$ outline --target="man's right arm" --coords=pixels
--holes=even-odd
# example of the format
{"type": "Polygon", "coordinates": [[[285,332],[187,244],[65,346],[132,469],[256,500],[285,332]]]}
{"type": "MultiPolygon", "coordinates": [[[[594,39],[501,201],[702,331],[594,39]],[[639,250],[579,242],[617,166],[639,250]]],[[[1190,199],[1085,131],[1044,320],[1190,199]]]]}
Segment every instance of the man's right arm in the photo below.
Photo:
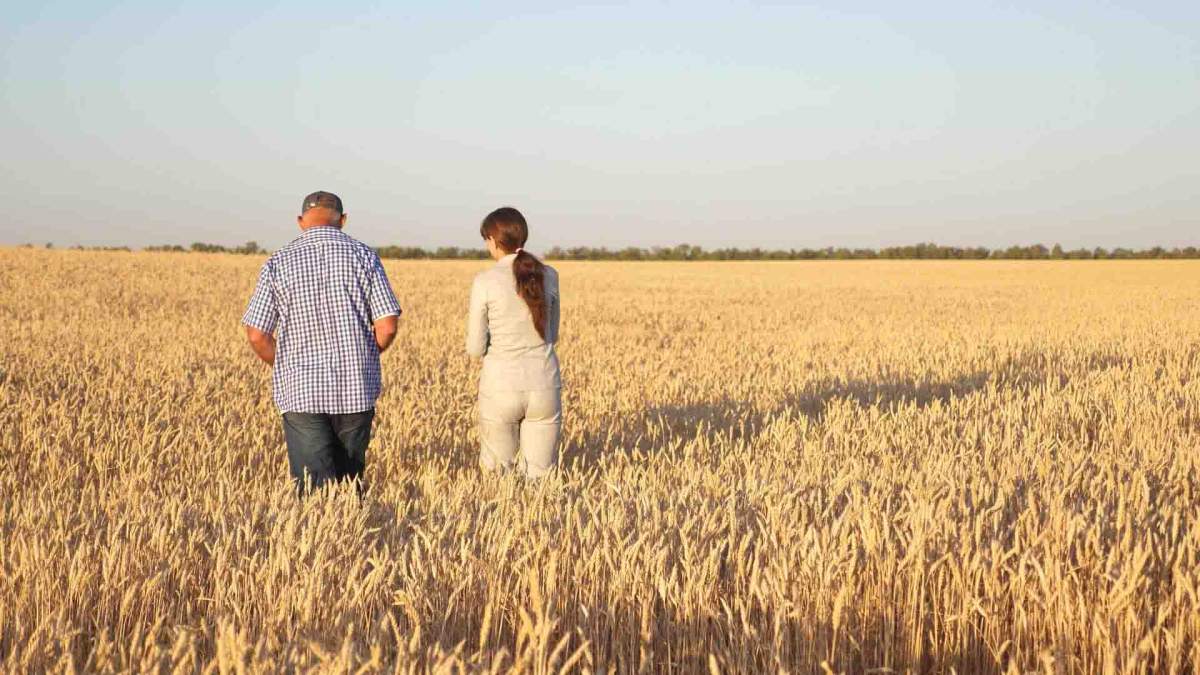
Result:
{"type": "Polygon", "coordinates": [[[389,282],[381,260],[373,252],[370,261],[371,268],[367,298],[372,318],[372,325],[378,350],[381,354],[388,349],[396,336],[401,309],[389,282]]]}
{"type": "Polygon", "coordinates": [[[398,325],[398,316],[393,314],[381,317],[373,323],[374,334],[379,353],[383,353],[391,346],[397,333],[398,325]]]}

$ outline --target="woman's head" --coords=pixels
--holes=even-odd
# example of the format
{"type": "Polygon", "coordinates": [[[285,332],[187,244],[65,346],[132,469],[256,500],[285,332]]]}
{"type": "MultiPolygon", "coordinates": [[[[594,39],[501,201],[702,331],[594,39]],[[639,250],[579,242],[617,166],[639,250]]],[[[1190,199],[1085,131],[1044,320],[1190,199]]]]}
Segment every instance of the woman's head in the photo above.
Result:
{"type": "Polygon", "coordinates": [[[480,235],[491,242],[489,247],[494,247],[501,257],[516,252],[513,262],[513,271],[518,295],[525,301],[530,311],[534,327],[540,337],[545,340],[547,309],[544,285],[544,265],[535,257],[522,249],[528,238],[528,226],[524,217],[516,208],[502,207],[488,214],[480,225],[480,235]]]}
{"type": "Polygon", "coordinates": [[[518,210],[512,207],[501,207],[487,215],[482,222],[480,228],[481,237],[486,240],[491,239],[496,247],[504,254],[510,254],[523,247],[528,238],[528,228],[526,220],[518,210]]]}

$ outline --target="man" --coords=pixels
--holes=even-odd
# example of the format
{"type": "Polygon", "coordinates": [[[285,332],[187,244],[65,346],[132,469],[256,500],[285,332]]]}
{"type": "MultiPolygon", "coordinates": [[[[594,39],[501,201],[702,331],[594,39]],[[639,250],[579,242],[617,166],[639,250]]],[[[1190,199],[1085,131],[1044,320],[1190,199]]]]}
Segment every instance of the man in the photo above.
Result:
{"type": "Polygon", "coordinates": [[[340,197],[320,190],[305,198],[298,221],[302,235],[272,255],[264,265],[242,321],[255,354],[273,368],[274,400],[282,416],[291,474],[302,495],[309,484],[316,487],[333,480],[357,480],[360,490],[376,400],[381,390],[380,354],[393,343],[401,310],[376,252],[342,232],[347,219],[340,197]]]}

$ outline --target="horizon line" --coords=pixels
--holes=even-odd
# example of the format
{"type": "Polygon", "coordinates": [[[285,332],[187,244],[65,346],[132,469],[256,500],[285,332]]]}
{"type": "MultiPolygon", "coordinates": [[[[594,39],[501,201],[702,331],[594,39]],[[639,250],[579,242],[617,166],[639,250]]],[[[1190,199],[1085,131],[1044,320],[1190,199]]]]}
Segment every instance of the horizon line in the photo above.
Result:
{"type": "MultiPolygon", "coordinates": [[[[1200,245],[1166,247],[1157,245],[1146,248],[1114,247],[1080,247],[1068,249],[1056,243],[1049,247],[1041,243],[993,248],[985,246],[949,246],[928,242],[910,244],[876,247],[855,247],[837,246],[793,248],[727,247],[706,249],[702,246],[683,243],[672,246],[628,246],[620,248],[601,246],[552,246],[541,251],[543,258],[568,261],[733,261],[912,260],[1047,260],[1146,259],[1200,259],[1200,245]]],[[[51,241],[41,246],[30,243],[0,246],[17,250],[68,250],[122,252],[217,253],[249,255],[270,255],[273,251],[261,248],[255,241],[247,241],[241,247],[195,242],[188,247],[177,244],[151,245],[134,248],[127,245],[86,246],[79,244],[58,248],[51,241]]],[[[476,260],[489,258],[486,249],[454,246],[424,247],[418,246],[385,245],[370,247],[383,259],[409,259],[476,260]]]]}

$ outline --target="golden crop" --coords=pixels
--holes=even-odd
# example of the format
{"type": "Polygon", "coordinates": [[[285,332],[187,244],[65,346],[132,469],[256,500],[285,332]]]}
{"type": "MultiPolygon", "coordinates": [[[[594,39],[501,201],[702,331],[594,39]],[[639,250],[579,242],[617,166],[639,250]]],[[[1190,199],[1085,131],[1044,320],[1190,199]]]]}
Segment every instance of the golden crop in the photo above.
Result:
{"type": "Polygon", "coordinates": [[[397,344],[384,358],[385,386],[369,457],[370,496],[361,504],[343,487],[299,503],[290,491],[280,425],[270,399],[268,369],[252,357],[238,323],[262,259],[219,255],[6,250],[0,252],[0,654],[6,671],[437,671],[608,672],[895,671],[1200,672],[1200,303],[1200,264],[1192,262],[563,263],[564,467],[561,476],[539,484],[481,475],[476,466],[474,367],[461,351],[468,284],[481,262],[389,262],[386,266],[405,311],[397,344]]]}

